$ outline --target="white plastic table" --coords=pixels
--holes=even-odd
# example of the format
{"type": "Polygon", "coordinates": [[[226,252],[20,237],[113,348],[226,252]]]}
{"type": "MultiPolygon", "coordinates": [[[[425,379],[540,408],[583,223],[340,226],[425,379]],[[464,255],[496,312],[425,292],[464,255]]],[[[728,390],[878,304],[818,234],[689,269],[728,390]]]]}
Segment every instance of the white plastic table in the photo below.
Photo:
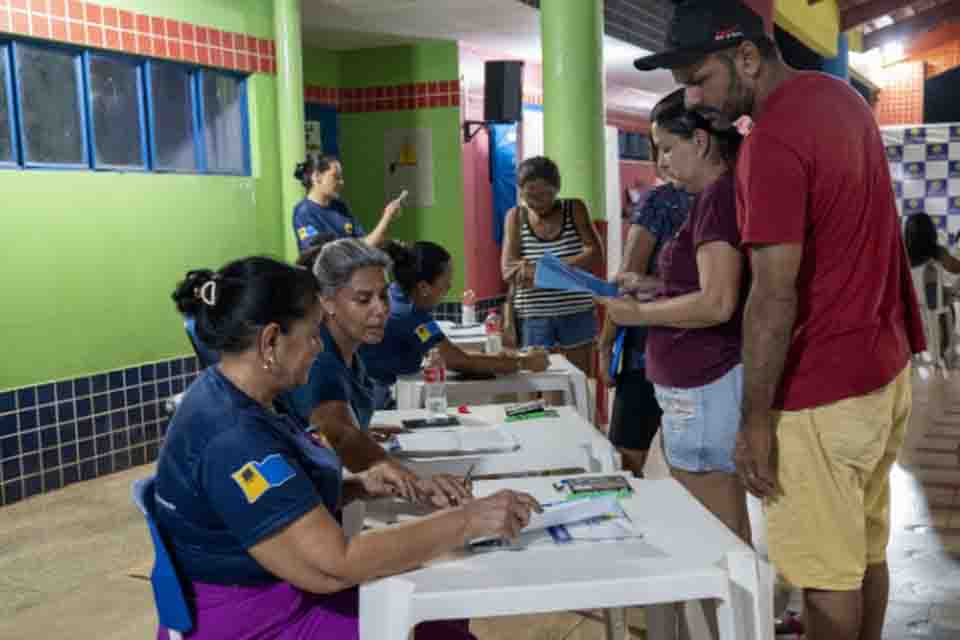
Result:
{"type": "MultiPolygon", "coordinates": [[[[446,386],[448,401],[452,406],[473,402],[482,403],[489,402],[494,396],[504,394],[555,391],[563,392],[565,404],[574,405],[585,421],[592,421],[586,375],[560,354],[550,354],[550,367],[545,372],[535,373],[526,371],[485,380],[462,380],[448,379],[446,386]]],[[[396,397],[398,409],[422,408],[424,404],[424,387],[422,373],[399,376],[396,385],[396,397]]]]}
{"type": "MultiPolygon", "coordinates": [[[[420,475],[443,473],[464,475],[470,467],[475,465],[474,474],[481,475],[583,467],[586,471],[611,472],[620,469],[616,450],[600,432],[580,416],[573,407],[564,406],[556,407],[558,417],[505,422],[504,405],[481,405],[470,407],[471,414],[457,414],[464,428],[499,424],[520,443],[520,448],[512,452],[432,458],[401,458],[420,475]]],[[[376,411],[373,420],[374,424],[401,425],[403,419],[426,417],[424,409],[376,411]]]]}
{"type": "MultiPolygon", "coordinates": [[[[520,550],[475,554],[460,551],[423,568],[360,586],[360,640],[406,640],[410,630],[422,621],[483,617],[646,605],[664,605],[682,600],[717,599],[717,616],[721,640],[770,640],[774,637],[772,603],[772,574],[768,565],[710,514],[676,480],[631,480],[636,494],[622,503],[642,538],[623,541],[589,542],[558,545],[547,539],[520,550]]],[[[558,497],[549,477],[477,482],[475,492],[486,496],[504,487],[527,491],[543,502],[558,497]]],[[[656,625],[660,607],[648,606],[651,638],[663,637],[656,625]]]]}

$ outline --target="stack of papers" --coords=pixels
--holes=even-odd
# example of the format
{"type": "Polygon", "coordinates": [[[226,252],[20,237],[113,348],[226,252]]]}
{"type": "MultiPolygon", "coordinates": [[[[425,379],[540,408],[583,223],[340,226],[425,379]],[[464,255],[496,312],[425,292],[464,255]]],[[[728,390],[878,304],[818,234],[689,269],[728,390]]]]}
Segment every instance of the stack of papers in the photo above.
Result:
{"type": "Polygon", "coordinates": [[[520,550],[528,543],[543,537],[544,530],[556,543],[566,543],[576,541],[620,540],[639,536],[615,496],[598,496],[542,505],[544,511],[539,514],[533,513],[528,524],[522,531],[519,544],[510,544],[497,539],[485,538],[472,541],[470,546],[473,551],[489,551],[501,549],[520,550]]]}
{"type": "MultiPolygon", "coordinates": [[[[555,542],[560,543],[580,541],[619,540],[638,536],[632,523],[615,496],[608,495],[591,498],[574,499],[564,504],[565,522],[559,522],[555,525],[546,528],[555,542]]],[[[551,507],[551,512],[562,507],[551,507]]]]}
{"type": "Polygon", "coordinates": [[[571,500],[543,505],[543,513],[533,513],[527,526],[523,529],[524,533],[558,526],[569,525],[591,521],[599,518],[620,517],[625,515],[616,497],[612,496],[599,496],[597,497],[571,500]]]}
{"type": "Polygon", "coordinates": [[[391,452],[395,455],[410,457],[439,457],[488,454],[510,452],[519,449],[520,445],[514,436],[499,426],[494,426],[461,428],[448,430],[442,429],[434,429],[395,436],[391,452]]]}

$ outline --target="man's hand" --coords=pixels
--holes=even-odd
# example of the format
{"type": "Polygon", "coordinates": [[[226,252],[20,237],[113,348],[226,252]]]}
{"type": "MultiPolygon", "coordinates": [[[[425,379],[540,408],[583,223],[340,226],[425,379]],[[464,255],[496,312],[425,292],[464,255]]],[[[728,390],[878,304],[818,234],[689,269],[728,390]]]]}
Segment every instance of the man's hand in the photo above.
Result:
{"type": "Polygon", "coordinates": [[[736,447],[734,456],[738,474],[746,489],[755,496],[762,499],[776,496],[779,491],[776,480],[776,436],[772,418],[768,411],[757,414],[745,416],[737,437],[736,447]]]}

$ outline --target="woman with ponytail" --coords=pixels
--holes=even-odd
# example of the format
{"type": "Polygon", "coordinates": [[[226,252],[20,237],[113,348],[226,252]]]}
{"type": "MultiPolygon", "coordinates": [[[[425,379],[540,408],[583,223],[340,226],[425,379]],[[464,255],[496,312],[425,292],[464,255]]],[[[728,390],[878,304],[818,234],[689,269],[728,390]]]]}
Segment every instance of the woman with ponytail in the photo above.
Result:
{"type": "Polygon", "coordinates": [[[306,191],[304,199],[296,205],[293,214],[293,228],[301,253],[308,248],[313,237],[319,234],[332,234],[337,238],[349,237],[362,239],[371,247],[380,247],[386,242],[389,225],[399,216],[406,192],[389,202],[384,209],[379,222],[371,233],[367,233],[360,221],[351,213],[344,201],[339,198],[344,184],[342,164],[335,157],[325,156],[309,157],[295,167],[294,178],[302,184],[306,191]]]}
{"type": "MultiPolygon", "coordinates": [[[[336,516],[347,501],[394,495],[376,467],[344,479],[339,456],[320,439],[311,437],[304,424],[275,401],[280,394],[307,383],[311,367],[324,345],[321,329],[325,316],[319,283],[309,271],[267,258],[247,258],[230,263],[218,271],[192,271],[177,287],[173,297],[180,312],[194,316],[200,340],[220,353],[220,363],[205,370],[188,390],[169,427],[157,467],[154,514],[189,598],[193,617],[192,640],[238,640],[264,638],[283,640],[358,640],[358,584],[410,570],[479,537],[515,537],[538,505],[530,496],[505,490],[488,498],[468,501],[401,525],[361,533],[347,539],[336,516]]],[[[463,620],[417,625],[415,640],[474,640],[463,620]]],[[[172,633],[160,626],[156,639],[168,640],[172,633]]]]}
{"type": "Polygon", "coordinates": [[[392,261],[392,282],[389,288],[389,313],[382,342],[362,346],[360,352],[371,378],[375,381],[377,408],[386,408],[390,404],[389,389],[396,381],[398,375],[419,372],[423,356],[434,347],[438,348],[448,369],[473,374],[513,373],[521,370],[542,371],[549,365],[546,352],[539,350],[518,354],[487,354],[466,352],[448,339],[431,314],[449,292],[453,275],[453,267],[450,254],[440,245],[423,240],[408,246],[398,242],[389,242],[384,249],[392,261]]]}

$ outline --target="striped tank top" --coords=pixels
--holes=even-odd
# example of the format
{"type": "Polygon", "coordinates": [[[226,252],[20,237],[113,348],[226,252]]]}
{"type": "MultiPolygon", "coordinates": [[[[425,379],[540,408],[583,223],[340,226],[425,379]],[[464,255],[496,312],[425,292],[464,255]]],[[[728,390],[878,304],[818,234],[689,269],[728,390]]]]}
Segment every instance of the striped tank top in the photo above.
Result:
{"type": "MultiPolygon", "coordinates": [[[[561,232],[555,239],[546,240],[537,236],[530,224],[527,210],[523,207],[519,211],[521,219],[520,248],[521,257],[530,261],[536,261],[548,251],[560,258],[575,257],[584,251],[584,245],[573,221],[573,201],[565,199],[558,201],[562,209],[563,221],[561,232]]],[[[518,318],[555,317],[593,310],[594,306],[592,298],[589,294],[551,289],[531,288],[518,288],[514,295],[514,306],[518,318]]]]}

